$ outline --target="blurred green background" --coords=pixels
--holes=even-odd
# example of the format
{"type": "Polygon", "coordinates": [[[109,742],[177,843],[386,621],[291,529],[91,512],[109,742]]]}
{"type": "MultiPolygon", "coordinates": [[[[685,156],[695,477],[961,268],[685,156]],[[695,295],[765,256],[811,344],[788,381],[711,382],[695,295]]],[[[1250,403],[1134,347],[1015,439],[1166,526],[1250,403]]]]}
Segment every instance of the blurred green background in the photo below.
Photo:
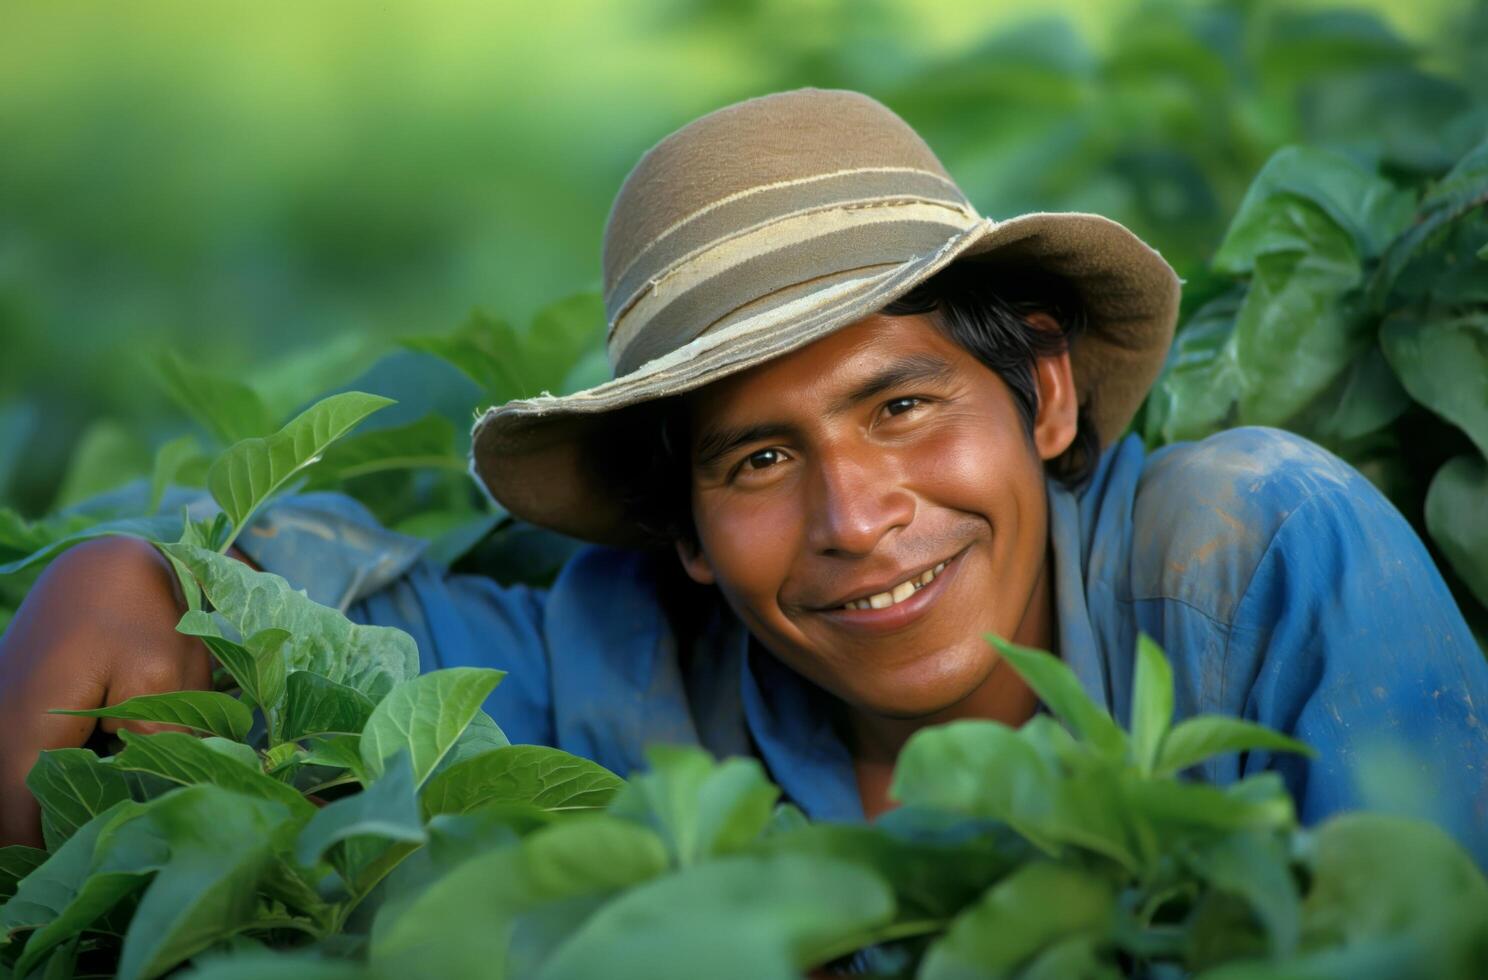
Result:
{"type": "MultiPolygon", "coordinates": [[[[639,153],[688,118],[741,97],[807,84],[855,87],[883,99],[920,129],[987,215],[1042,208],[1099,210],[1133,226],[1192,280],[1202,271],[1248,183],[1271,151],[1288,141],[1344,147],[1399,168],[1439,169],[1474,140],[1471,107],[1485,103],[1483,5],[1450,0],[1391,3],[911,2],[907,0],[688,0],[642,4],[560,3],[5,3],[0,18],[0,502],[34,517],[56,504],[70,458],[91,427],[115,450],[120,479],[148,470],[149,451],[186,427],[145,366],[154,352],[172,347],[194,366],[259,382],[287,407],[368,366],[395,338],[449,330],[478,306],[521,323],[546,302],[598,285],[598,240],[612,194],[639,153]]],[[[94,474],[68,497],[99,488],[94,474]]]]}

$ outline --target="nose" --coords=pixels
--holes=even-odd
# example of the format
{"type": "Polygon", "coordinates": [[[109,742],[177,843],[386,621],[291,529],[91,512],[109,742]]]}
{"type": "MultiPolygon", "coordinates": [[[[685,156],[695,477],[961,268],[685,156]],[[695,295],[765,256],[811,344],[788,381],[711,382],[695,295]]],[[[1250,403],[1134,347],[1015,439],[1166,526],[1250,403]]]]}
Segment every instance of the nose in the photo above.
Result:
{"type": "Polygon", "coordinates": [[[860,453],[819,458],[811,478],[807,513],[809,542],[816,553],[834,557],[863,557],[872,553],[889,534],[910,524],[915,514],[915,497],[903,486],[902,475],[891,461],[863,458],[860,453]]]}

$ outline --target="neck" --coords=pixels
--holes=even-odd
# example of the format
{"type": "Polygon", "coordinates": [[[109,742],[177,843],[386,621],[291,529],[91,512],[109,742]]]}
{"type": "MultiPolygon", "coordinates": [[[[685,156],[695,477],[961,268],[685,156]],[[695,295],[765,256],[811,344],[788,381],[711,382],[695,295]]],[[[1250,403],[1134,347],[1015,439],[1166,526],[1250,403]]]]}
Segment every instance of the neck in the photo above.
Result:
{"type": "MultiPolygon", "coordinates": [[[[922,728],[962,719],[994,720],[1016,728],[1033,716],[1037,707],[1037,696],[999,656],[982,682],[959,701],[932,714],[911,718],[894,718],[848,709],[845,718],[849,746],[852,752],[865,814],[871,819],[895,806],[887,795],[895,763],[907,740],[922,728]]],[[[1009,640],[1019,645],[1055,651],[1053,592],[1049,579],[1052,556],[1044,562],[1024,614],[1009,640]]]]}

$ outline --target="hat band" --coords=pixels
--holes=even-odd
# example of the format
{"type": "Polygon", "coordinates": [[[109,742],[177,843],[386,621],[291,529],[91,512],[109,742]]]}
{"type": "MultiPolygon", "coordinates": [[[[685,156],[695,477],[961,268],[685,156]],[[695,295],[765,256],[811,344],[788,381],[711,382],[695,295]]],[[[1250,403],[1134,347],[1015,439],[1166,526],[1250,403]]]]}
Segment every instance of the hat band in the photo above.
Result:
{"type": "Polygon", "coordinates": [[[613,323],[619,312],[630,306],[649,282],[692,255],[723,240],[791,216],[833,207],[916,200],[932,201],[971,211],[970,205],[955,184],[943,175],[910,166],[849,169],[762,185],[721,198],[673,223],[655,236],[616,275],[606,289],[608,319],[613,323]]]}
{"type": "Polygon", "coordinates": [[[751,316],[769,308],[771,296],[796,294],[795,286],[875,266],[897,265],[933,251],[981,222],[967,207],[917,200],[835,208],[786,217],[693,254],[653,282],[615,322],[608,347],[617,377],[710,331],[735,312],[747,308],[751,316]]]}

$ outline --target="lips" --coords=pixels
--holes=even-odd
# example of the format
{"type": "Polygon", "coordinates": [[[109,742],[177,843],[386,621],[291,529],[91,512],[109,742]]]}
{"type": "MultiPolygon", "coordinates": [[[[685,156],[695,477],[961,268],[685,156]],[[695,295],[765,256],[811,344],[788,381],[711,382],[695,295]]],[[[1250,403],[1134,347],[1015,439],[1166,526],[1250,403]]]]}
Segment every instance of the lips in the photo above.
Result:
{"type": "Polygon", "coordinates": [[[919,572],[906,576],[886,588],[874,586],[872,591],[857,590],[843,603],[817,610],[815,614],[836,625],[857,632],[865,631],[869,634],[891,633],[907,627],[924,616],[951,586],[962,564],[965,550],[919,572]],[[887,592],[891,600],[887,605],[874,606],[872,600],[887,592]],[[905,596],[900,600],[892,601],[895,588],[905,596]],[[923,580],[927,572],[931,574],[928,581],[916,587],[914,583],[923,580]]]}

